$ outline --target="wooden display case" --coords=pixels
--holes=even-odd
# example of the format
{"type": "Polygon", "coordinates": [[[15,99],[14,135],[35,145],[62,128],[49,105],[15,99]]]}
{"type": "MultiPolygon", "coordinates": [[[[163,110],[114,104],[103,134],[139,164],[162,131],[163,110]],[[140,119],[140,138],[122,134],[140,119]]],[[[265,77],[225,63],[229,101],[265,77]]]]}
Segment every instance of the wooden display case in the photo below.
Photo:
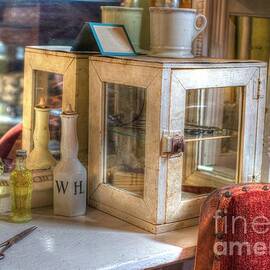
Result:
{"type": "MultiPolygon", "coordinates": [[[[79,157],[83,164],[87,167],[88,145],[88,111],[89,71],[89,62],[88,60],[89,54],[83,53],[70,52],[70,47],[40,46],[35,47],[27,47],[25,51],[24,85],[23,102],[23,123],[22,146],[29,154],[33,147],[33,136],[35,119],[34,110],[34,106],[38,103],[41,96],[45,96],[49,107],[50,107],[49,126],[50,134],[49,149],[57,161],[60,159],[60,148],[61,128],[60,115],[62,110],[69,104],[79,113],[78,123],[79,157]]],[[[53,178],[51,169],[42,171],[35,171],[33,180],[34,184],[33,203],[33,207],[38,207],[52,205],[53,199],[53,178]]]]}
{"type": "Polygon", "coordinates": [[[154,233],[159,233],[197,224],[200,207],[209,192],[216,188],[234,183],[260,181],[262,157],[265,104],[266,64],[258,61],[234,61],[215,59],[166,59],[141,56],[132,58],[91,56],[89,67],[90,71],[89,114],[89,153],[88,157],[89,193],[90,205],[154,233]]]}
{"type": "Polygon", "coordinates": [[[51,109],[50,116],[50,140],[49,147],[54,156],[59,160],[60,136],[60,113],[69,103],[79,114],[78,124],[79,152],[79,158],[86,166],[87,162],[88,130],[87,132],[88,120],[88,74],[88,60],[89,54],[70,52],[70,47],[40,46],[36,47],[27,47],[25,51],[24,86],[23,111],[23,148],[30,152],[33,147],[34,115],[34,106],[38,103],[40,96],[45,96],[51,109]]]}

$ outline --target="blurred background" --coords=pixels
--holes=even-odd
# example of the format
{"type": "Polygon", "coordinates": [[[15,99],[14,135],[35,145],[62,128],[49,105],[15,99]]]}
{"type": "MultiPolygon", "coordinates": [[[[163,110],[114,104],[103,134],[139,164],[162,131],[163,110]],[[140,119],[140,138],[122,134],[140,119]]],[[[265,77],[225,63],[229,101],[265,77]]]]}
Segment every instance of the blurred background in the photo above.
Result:
{"type": "MultiPolygon", "coordinates": [[[[13,126],[21,121],[22,111],[23,71],[24,47],[30,45],[72,45],[74,40],[85,21],[101,21],[101,6],[108,5],[120,5],[122,0],[0,0],[0,138],[13,126]]],[[[269,62],[270,48],[270,21],[268,12],[270,4],[268,0],[260,0],[256,2],[249,0],[181,0],[181,7],[194,8],[208,17],[208,27],[206,32],[197,39],[194,49],[196,55],[205,55],[224,58],[257,59],[269,62]],[[228,3],[223,6],[223,2],[228,3]]],[[[49,79],[49,86],[52,97],[56,98],[54,103],[59,103],[57,97],[61,89],[62,77],[52,75],[49,79]]],[[[154,5],[156,0],[138,0],[139,4],[147,10],[149,6],[154,5]]],[[[144,28],[144,36],[149,36],[149,29],[144,28]]],[[[149,47],[149,38],[143,44],[145,48],[149,47]]],[[[145,17],[146,11],[143,18],[143,25],[147,24],[145,20],[150,20],[145,17]]]]}
{"type": "MultiPolygon", "coordinates": [[[[73,41],[77,35],[85,21],[101,21],[101,13],[100,6],[105,5],[120,5],[120,0],[37,0],[0,0],[0,138],[13,126],[21,121],[22,111],[23,73],[24,47],[30,45],[72,45],[73,41]]],[[[56,93],[59,89],[58,76],[50,78],[50,87],[53,91],[54,86],[56,93]]]]}

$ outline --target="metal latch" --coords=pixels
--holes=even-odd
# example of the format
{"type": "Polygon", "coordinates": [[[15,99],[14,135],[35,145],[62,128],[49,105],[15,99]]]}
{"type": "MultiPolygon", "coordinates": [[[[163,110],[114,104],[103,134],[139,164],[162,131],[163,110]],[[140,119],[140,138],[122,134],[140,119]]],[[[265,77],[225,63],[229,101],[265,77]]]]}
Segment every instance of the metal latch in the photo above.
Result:
{"type": "Polygon", "coordinates": [[[161,146],[161,156],[164,157],[170,158],[179,157],[184,153],[184,136],[178,133],[173,133],[167,134],[169,133],[164,133],[162,137],[161,146]]]}

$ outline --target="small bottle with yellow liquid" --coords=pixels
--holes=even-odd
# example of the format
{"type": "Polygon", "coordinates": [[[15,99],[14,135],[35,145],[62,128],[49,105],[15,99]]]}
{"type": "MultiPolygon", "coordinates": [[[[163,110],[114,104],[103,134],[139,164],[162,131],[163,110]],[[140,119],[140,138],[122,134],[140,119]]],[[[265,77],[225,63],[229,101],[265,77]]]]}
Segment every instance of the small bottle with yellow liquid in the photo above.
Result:
{"type": "Polygon", "coordinates": [[[31,212],[32,188],[32,175],[31,171],[26,168],[26,163],[25,161],[28,153],[24,150],[16,150],[16,165],[15,169],[11,172],[10,181],[11,205],[11,221],[18,223],[28,222],[32,219],[31,212]]]}

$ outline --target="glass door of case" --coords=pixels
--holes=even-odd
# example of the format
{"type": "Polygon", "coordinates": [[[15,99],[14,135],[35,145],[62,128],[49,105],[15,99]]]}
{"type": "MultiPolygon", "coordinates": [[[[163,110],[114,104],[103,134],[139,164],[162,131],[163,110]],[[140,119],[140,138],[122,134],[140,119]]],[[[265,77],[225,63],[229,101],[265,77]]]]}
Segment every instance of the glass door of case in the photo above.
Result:
{"type": "Polygon", "coordinates": [[[229,87],[225,88],[212,88],[191,90],[187,90],[186,97],[185,120],[185,148],[184,163],[183,198],[195,195],[208,193],[217,188],[227,184],[238,182],[239,176],[239,163],[241,130],[242,106],[243,92],[241,87],[229,87]]]}
{"type": "Polygon", "coordinates": [[[105,128],[104,132],[105,136],[104,149],[104,183],[110,184],[116,188],[123,189],[137,195],[142,196],[144,189],[145,154],[146,104],[146,93],[145,89],[137,87],[109,83],[105,83],[104,89],[105,101],[105,128]]]}

